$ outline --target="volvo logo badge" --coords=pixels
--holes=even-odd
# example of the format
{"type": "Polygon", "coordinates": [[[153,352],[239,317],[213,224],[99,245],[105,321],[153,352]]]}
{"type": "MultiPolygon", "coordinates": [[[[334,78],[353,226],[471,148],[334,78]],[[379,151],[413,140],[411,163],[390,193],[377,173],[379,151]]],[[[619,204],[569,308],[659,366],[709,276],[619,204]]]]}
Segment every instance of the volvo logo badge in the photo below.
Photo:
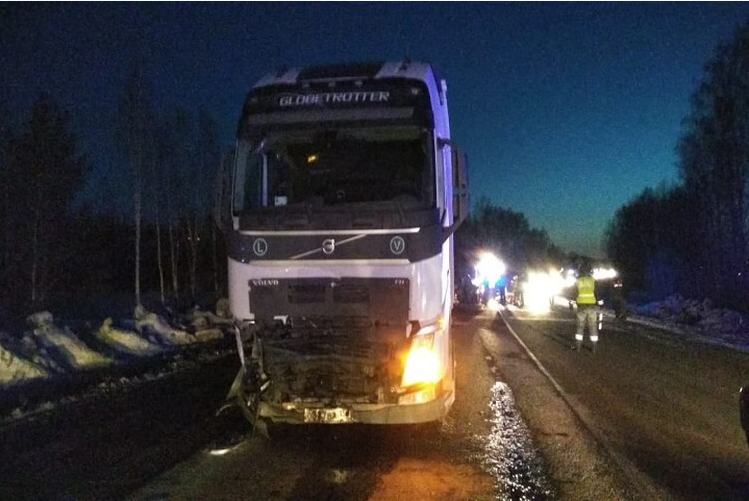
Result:
{"type": "Polygon", "coordinates": [[[266,240],[262,238],[258,238],[253,241],[253,246],[252,244],[253,251],[257,256],[261,257],[266,254],[268,248],[268,244],[266,240]]]}
{"type": "Polygon", "coordinates": [[[389,247],[393,254],[398,255],[402,254],[405,250],[406,244],[404,239],[400,236],[395,236],[390,240],[389,247]]]}
{"type": "Polygon", "coordinates": [[[333,253],[335,249],[335,240],[333,239],[325,239],[322,244],[322,248],[323,252],[327,255],[329,255],[333,253]]]}

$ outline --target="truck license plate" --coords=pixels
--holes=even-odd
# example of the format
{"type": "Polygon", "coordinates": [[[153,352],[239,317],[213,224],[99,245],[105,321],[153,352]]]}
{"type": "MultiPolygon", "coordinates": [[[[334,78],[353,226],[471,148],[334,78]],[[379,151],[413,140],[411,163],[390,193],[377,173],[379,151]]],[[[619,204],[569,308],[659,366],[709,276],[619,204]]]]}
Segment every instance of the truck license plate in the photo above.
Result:
{"type": "Polygon", "coordinates": [[[304,411],[304,423],[349,423],[354,422],[353,414],[350,409],[340,408],[313,408],[315,409],[306,408],[304,411]]]}

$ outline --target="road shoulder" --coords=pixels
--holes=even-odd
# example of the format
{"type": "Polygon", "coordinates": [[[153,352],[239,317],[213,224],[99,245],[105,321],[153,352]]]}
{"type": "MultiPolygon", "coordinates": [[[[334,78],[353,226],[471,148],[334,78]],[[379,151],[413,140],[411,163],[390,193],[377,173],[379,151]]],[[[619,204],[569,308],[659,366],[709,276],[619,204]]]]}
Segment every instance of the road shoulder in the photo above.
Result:
{"type": "Polygon", "coordinates": [[[486,311],[486,325],[481,328],[479,334],[485,349],[496,365],[498,372],[512,390],[519,410],[532,434],[534,442],[539,449],[546,463],[547,471],[562,500],[600,499],[617,500],[640,499],[639,495],[631,489],[605,451],[586,428],[549,379],[544,375],[502,322],[494,322],[495,313],[486,311]]]}

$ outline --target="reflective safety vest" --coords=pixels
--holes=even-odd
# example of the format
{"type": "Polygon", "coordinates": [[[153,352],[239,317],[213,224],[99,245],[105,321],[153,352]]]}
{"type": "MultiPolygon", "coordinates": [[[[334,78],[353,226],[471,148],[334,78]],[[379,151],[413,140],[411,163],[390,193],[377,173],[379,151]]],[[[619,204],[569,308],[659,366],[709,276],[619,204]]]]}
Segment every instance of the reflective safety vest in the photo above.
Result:
{"type": "Polygon", "coordinates": [[[589,276],[583,276],[578,279],[577,284],[578,295],[576,301],[578,305],[592,305],[596,304],[595,289],[595,279],[589,276]]]}

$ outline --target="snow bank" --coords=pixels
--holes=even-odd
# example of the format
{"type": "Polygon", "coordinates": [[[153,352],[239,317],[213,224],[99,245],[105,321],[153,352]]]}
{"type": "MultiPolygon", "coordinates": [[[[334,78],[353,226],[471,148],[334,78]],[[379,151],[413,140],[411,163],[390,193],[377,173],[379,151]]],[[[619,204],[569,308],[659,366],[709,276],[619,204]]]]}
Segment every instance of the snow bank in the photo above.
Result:
{"type": "MultiPolygon", "coordinates": [[[[169,362],[152,374],[153,365],[145,374],[101,381],[95,389],[104,391],[160,376],[162,370],[168,372],[178,366],[182,356],[180,348],[195,343],[218,341],[229,335],[232,322],[228,317],[228,303],[225,299],[216,305],[216,313],[202,311],[196,308],[184,317],[165,312],[169,319],[140,307],[135,309],[135,318],[118,319],[117,326],[111,317],[106,318],[97,329],[86,328],[80,339],[69,327],[55,325],[53,315],[47,311],[33,313],[26,320],[31,329],[21,334],[10,334],[0,330],[0,392],[5,398],[2,403],[5,415],[0,420],[16,420],[34,412],[48,410],[56,405],[40,392],[38,398],[29,396],[26,391],[36,392],[31,385],[17,395],[15,389],[28,382],[41,381],[40,387],[45,387],[70,376],[90,369],[128,364],[138,359],[153,359],[157,364],[162,358],[156,356],[166,352],[174,353],[174,357],[165,357],[169,362]]],[[[198,357],[215,356],[222,351],[212,349],[205,352],[198,350],[198,357]]],[[[60,399],[71,398],[61,393],[60,399]]]]}
{"type": "Polygon", "coordinates": [[[197,342],[197,338],[184,330],[174,328],[162,317],[145,309],[144,307],[139,305],[135,310],[136,327],[146,339],[154,343],[169,346],[178,346],[191,344],[197,342]]]}
{"type": "Polygon", "coordinates": [[[183,322],[173,319],[169,320],[142,307],[135,308],[135,322],[125,319],[121,325],[130,324],[130,328],[117,327],[111,317],[107,318],[92,333],[90,347],[66,326],[55,325],[55,319],[49,311],[38,312],[28,316],[26,320],[31,329],[22,334],[12,335],[0,331],[0,388],[23,381],[49,377],[95,368],[112,366],[120,362],[115,353],[120,353],[138,358],[146,358],[193,343],[217,341],[225,338],[227,330],[232,324],[228,310],[228,302],[224,300],[217,303],[215,313],[195,308],[185,316],[186,327],[173,327],[183,322]],[[112,348],[104,351],[118,359],[112,359],[91,347],[104,347],[112,348]]]}
{"type": "Polygon", "coordinates": [[[113,326],[113,321],[111,317],[107,317],[103,322],[99,329],[94,333],[95,337],[104,343],[112,347],[116,350],[127,354],[139,356],[150,356],[155,355],[163,351],[163,348],[156,344],[149,342],[136,332],[119,329],[113,326]]]}
{"type": "Polygon", "coordinates": [[[186,318],[194,332],[197,339],[202,342],[220,339],[224,336],[222,330],[218,326],[226,328],[233,325],[233,321],[229,318],[222,315],[221,302],[217,306],[218,314],[208,311],[203,311],[196,307],[188,313],[186,318]]]}
{"type": "Polygon", "coordinates": [[[0,385],[12,383],[29,379],[43,378],[48,376],[48,372],[37,364],[19,357],[12,351],[8,349],[0,341],[0,385]]]}
{"type": "Polygon", "coordinates": [[[635,314],[655,319],[667,325],[679,327],[708,339],[737,347],[749,347],[749,316],[732,310],[714,308],[710,300],[702,300],[686,299],[679,295],[672,295],[662,301],[654,302],[639,306],[633,305],[628,306],[635,314]]]}
{"type": "Polygon", "coordinates": [[[66,327],[59,327],[54,324],[51,312],[44,311],[32,314],[27,318],[27,322],[33,329],[30,336],[25,336],[36,344],[40,353],[45,353],[58,371],[61,367],[63,372],[110,365],[114,362],[109,358],[91,349],[66,327]]]}

